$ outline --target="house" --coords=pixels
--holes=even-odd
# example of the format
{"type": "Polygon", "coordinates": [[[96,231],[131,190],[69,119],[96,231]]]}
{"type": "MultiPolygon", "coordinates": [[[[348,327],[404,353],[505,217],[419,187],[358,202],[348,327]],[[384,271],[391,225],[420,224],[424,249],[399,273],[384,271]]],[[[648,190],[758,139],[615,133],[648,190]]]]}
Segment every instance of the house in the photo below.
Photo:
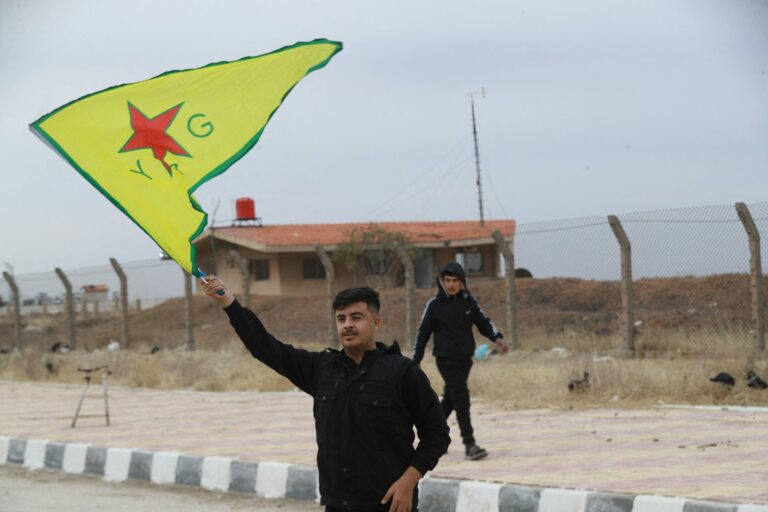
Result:
{"type": "Polygon", "coordinates": [[[109,289],[107,285],[103,284],[89,284],[81,287],[81,300],[84,302],[99,302],[106,301],[108,297],[108,293],[109,289]]]}
{"type": "Polygon", "coordinates": [[[477,221],[351,223],[337,224],[237,225],[206,230],[194,243],[198,265],[204,272],[218,274],[236,294],[242,291],[242,274],[237,263],[237,255],[247,261],[251,294],[297,296],[325,293],[325,269],[316,250],[317,245],[323,246],[333,261],[337,289],[366,284],[379,288],[400,285],[402,281],[402,265],[391,257],[394,251],[381,244],[364,245],[367,249],[363,264],[350,268],[350,260],[340,261],[342,250],[363,239],[366,233],[386,233],[400,236],[413,256],[416,286],[424,288],[434,287],[435,277],[441,268],[450,261],[458,261],[463,264],[470,279],[494,279],[502,275],[499,253],[492,236],[493,230],[499,230],[507,240],[512,240],[516,223],[512,220],[485,221],[484,227],[477,221]]]}

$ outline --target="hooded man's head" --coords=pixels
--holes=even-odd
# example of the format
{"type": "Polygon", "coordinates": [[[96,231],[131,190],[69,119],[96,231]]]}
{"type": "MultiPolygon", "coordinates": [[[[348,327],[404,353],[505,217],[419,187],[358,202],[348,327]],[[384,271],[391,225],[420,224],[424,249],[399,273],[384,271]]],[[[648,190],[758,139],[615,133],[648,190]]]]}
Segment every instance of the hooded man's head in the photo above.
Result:
{"type": "Polygon", "coordinates": [[[465,274],[463,267],[458,262],[451,262],[444,267],[440,274],[439,280],[439,284],[448,296],[454,296],[460,293],[464,290],[467,290],[465,274]]]}

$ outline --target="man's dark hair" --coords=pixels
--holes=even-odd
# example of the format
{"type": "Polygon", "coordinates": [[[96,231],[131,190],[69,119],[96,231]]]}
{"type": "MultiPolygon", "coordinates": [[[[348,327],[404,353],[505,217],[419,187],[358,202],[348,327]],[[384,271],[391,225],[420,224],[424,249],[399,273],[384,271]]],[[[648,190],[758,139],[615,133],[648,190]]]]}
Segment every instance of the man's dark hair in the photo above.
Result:
{"type": "Polygon", "coordinates": [[[355,287],[345,289],[339,292],[334,299],[332,306],[333,310],[335,311],[350,304],[358,302],[363,302],[367,304],[368,308],[377,313],[380,309],[380,300],[379,295],[376,291],[369,287],[355,287]]]}

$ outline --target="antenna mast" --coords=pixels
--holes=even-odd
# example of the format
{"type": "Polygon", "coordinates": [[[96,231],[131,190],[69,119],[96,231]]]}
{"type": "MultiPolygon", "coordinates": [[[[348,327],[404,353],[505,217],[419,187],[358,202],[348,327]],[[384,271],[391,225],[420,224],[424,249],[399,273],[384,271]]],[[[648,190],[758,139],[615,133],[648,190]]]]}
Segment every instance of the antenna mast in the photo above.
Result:
{"type": "Polygon", "coordinates": [[[478,190],[478,196],[480,220],[481,226],[484,226],[484,212],[482,194],[481,175],[479,153],[477,133],[474,100],[474,95],[481,94],[484,99],[485,97],[484,86],[479,93],[475,92],[469,94],[471,101],[472,122],[473,132],[476,169],[476,182],[478,190]]]}

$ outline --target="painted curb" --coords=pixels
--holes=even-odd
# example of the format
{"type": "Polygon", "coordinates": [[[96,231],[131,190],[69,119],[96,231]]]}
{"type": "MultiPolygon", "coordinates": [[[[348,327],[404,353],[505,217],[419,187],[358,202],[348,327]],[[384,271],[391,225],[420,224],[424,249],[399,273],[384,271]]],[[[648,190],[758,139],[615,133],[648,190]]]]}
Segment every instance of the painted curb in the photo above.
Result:
{"type": "MultiPolygon", "coordinates": [[[[196,486],[211,490],[250,493],[266,498],[286,498],[319,502],[317,468],[310,466],[265,461],[256,463],[223,457],[199,457],[170,452],[98,447],[80,443],[65,443],[0,436],[0,465],[16,465],[32,470],[44,468],[75,474],[89,473],[102,476],[104,480],[120,482],[128,480],[150,481],[156,484],[171,484],[196,486]]],[[[768,504],[738,504],[659,496],[622,494],[557,488],[542,488],[477,481],[427,477],[420,481],[419,510],[423,512],[768,512],[768,504]]]]}

